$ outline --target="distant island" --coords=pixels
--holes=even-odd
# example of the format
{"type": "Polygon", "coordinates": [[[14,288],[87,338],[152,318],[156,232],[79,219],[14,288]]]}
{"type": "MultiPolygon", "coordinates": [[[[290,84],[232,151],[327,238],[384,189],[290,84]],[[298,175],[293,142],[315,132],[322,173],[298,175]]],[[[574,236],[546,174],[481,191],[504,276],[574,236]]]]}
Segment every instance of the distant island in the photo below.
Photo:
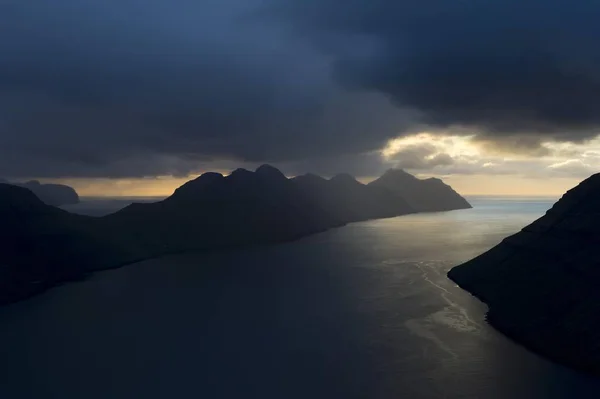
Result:
{"type": "Polygon", "coordinates": [[[239,168],[227,176],[210,172],[182,185],[169,198],[153,203],[134,203],[110,215],[99,217],[76,215],[45,203],[28,187],[0,183],[0,212],[3,222],[0,226],[0,305],[29,297],[61,282],[83,278],[90,272],[117,267],[142,260],[173,253],[234,248],[288,241],[356,221],[398,216],[418,212],[470,208],[469,203],[438,179],[420,180],[403,171],[391,170],[375,182],[365,185],[345,173],[329,179],[310,174],[289,179],[273,166],[263,165],[254,172],[239,168]]]}
{"type": "Polygon", "coordinates": [[[448,277],[487,304],[489,308],[487,319],[494,327],[532,350],[566,365],[595,374],[600,376],[600,245],[600,174],[595,174],[567,192],[545,215],[516,234],[505,239],[497,246],[472,260],[450,270],[448,277]]]}
{"type": "Polygon", "coordinates": [[[80,201],[78,194],[72,187],[60,184],[43,184],[36,180],[32,180],[24,183],[14,182],[10,182],[4,179],[0,179],[0,184],[10,184],[23,187],[30,190],[41,200],[46,204],[55,206],[70,205],[79,203],[80,201]]]}

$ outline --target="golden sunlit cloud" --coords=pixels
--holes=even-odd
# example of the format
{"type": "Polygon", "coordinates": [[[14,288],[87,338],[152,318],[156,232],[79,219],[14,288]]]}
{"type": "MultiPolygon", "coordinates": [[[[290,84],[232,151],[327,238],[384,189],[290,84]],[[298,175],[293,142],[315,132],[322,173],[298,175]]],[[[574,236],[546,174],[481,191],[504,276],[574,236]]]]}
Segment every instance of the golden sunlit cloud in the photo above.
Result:
{"type": "Polygon", "coordinates": [[[600,139],[596,138],[583,143],[569,143],[545,142],[540,144],[542,150],[536,150],[529,154],[524,151],[513,153],[499,151],[498,147],[478,139],[473,135],[461,135],[423,132],[413,135],[390,140],[380,153],[383,161],[391,166],[404,168],[421,177],[440,176],[467,194],[485,194],[528,195],[537,192],[543,195],[556,195],[590,175],[600,171],[600,139]]]}
{"type": "Polygon", "coordinates": [[[382,156],[386,159],[391,159],[397,154],[408,148],[418,146],[429,145],[439,151],[427,156],[434,157],[439,154],[444,153],[452,157],[469,157],[480,156],[480,149],[472,142],[474,135],[464,136],[449,135],[451,136],[436,135],[424,132],[414,135],[392,139],[387,144],[381,151],[382,156]]]}

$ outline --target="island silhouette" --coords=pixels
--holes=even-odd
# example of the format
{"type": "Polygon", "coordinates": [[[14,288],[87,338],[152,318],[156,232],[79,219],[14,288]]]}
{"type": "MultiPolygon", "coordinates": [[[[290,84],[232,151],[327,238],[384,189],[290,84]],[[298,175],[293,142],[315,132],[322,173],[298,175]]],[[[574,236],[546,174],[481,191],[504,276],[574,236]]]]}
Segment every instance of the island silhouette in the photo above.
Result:
{"type": "Polygon", "coordinates": [[[0,184],[10,184],[23,187],[30,190],[41,200],[48,205],[59,206],[76,204],[80,202],[79,196],[75,189],[69,186],[61,184],[43,184],[36,180],[33,180],[25,182],[11,182],[4,179],[0,179],[0,184]]]}
{"type": "Polygon", "coordinates": [[[401,170],[390,170],[379,179],[365,186],[347,173],[327,179],[311,174],[288,178],[273,166],[263,165],[254,172],[239,168],[227,176],[211,172],[205,173],[181,186],[169,198],[153,203],[134,203],[112,214],[96,217],[73,214],[45,203],[28,187],[0,183],[0,210],[3,222],[0,229],[0,304],[21,300],[62,282],[84,278],[90,272],[118,267],[146,259],[179,252],[227,249],[284,242],[358,221],[398,216],[418,212],[471,208],[470,204],[438,179],[421,180],[401,170]]]}

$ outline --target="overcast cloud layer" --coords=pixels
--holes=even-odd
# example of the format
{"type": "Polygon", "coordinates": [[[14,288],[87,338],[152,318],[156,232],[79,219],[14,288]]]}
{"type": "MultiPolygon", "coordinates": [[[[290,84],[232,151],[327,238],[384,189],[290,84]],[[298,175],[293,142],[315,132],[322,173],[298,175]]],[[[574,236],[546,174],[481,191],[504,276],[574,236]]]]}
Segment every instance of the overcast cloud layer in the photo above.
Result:
{"type": "MultiPolygon", "coordinates": [[[[0,3],[0,175],[9,177],[122,176],[185,175],[217,160],[282,163],[333,173],[345,169],[367,173],[378,168],[372,152],[384,147],[389,139],[430,127],[435,132],[450,128],[468,132],[486,146],[537,154],[543,141],[578,141],[595,137],[600,123],[600,49],[595,41],[600,35],[600,6],[592,2],[525,0],[412,1],[364,0],[54,0],[8,0],[0,3]]],[[[397,162],[422,168],[431,148],[412,148],[397,162]]],[[[448,157],[428,158],[431,167],[451,164],[448,157]]]]}

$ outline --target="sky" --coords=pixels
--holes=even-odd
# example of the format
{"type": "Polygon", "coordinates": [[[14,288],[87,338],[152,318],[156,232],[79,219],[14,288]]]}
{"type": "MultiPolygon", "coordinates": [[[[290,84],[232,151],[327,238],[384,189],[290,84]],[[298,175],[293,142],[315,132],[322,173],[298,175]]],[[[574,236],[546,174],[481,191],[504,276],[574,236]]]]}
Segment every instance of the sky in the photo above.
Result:
{"type": "Polygon", "coordinates": [[[179,184],[207,170],[225,171],[270,162],[290,176],[310,172],[328,176],[347,171],[366,182],[391,167],[401,167],[421,177],[439,176],[463,194],[558,195],[600,169],[600,49],[596,42],[600,29],[595,17],[600,13],[600,3],[589,1],[574,4],[566,0],[368,0],[28,0],[0,1],[0,177],[12,180],[37,179],[71,184],[83,195],[169,195],[179,184]]]}

